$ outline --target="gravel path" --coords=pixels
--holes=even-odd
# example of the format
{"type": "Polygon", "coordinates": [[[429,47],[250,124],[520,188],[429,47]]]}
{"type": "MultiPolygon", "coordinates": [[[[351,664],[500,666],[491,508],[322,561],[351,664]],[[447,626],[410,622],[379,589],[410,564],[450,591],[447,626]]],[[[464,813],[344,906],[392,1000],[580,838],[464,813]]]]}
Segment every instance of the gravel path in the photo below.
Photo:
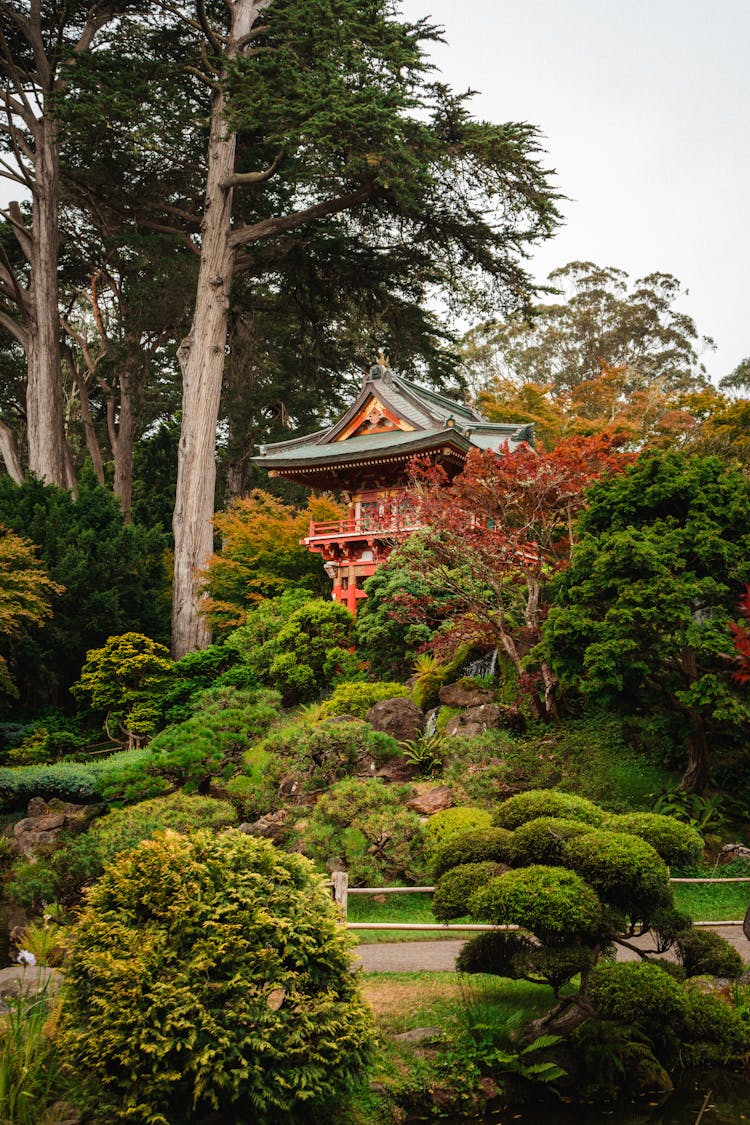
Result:
{"type": "MultiPolygon", "coordinates": [[[[452,971],[455,967],[455,959],[463,943],[461,940],[441,940],[428,942],[400,942],[360,945],[355,952],[355,957],[367,972],[395,972],[452,971]]],[[[740,925],[711,927],[737,949],[745,962],[750,962],[750,943],[745,937],[740,925]]],[[[637,955],[633,952],[618,946],[618,960],[633,960],[637,955]]],[[[649,940],[640,944],[650,945],[649,940]]]]}

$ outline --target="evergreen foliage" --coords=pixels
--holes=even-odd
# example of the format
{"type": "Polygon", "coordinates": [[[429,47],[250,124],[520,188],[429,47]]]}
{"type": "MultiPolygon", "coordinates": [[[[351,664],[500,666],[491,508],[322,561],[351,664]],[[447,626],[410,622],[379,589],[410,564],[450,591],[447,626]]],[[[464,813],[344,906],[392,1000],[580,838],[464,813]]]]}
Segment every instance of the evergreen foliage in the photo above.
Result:
{"type": "Polygon", "coordinates": [[[329,896],[305,859],[280,853],[267,842],[236,833],[213,836],[202,831],[187,838],[168,831],[117,860],[89,894],[75,931],[67,973],[62,1045],[75,1068],[89,1080],[93,1102],[112,1120],[139,1120],[149,1124],[199,1121],[212,1110],[238,1121],[267,1123],[314,1114],[362,1069],[371,1040],[370,1018],[351,970],[347,943],[329,896]]]}
{"type": "Polygon", "coordinates": [[[370,682],[355,681],[342,683],[336,687],[329,698],[324,701],[320,709],[320,719],[331,718],[342,715],[349,715],[364,719],[371,707],[380,700],[410,696],[409,688],[400,683],[384,681],[370,682]]]}
{"type": "Polygon", "coordinates": [[[581,821],[595,826],[604,825],[607,815],[591,801],[571,794],[550,790],[533,789],[509,798],[498,806],[493,813],[493,824],[510,829],[515,829],[528,821],[547,817],[581,821]]]}
{"type": "Polygon", "coordinates": [[[30,625],[15,637],[0,636],[0,652],[13,667],[22,703],[28,708],[66,700],[65,691],[77,677],[87,651],[101,646],[109,636],[129,631],[142,632],[157,641],[167,640],[169,611],[163,535],[157,531],[126,523],[116,500],[89,472],[83,472],[75,500],[69,492],[31,477],[18,486],[6,476],[0,478],[0,522],[37,545],[40,559],[52,581],[65,590],[54,594],[50,603],[53,616],[43,632],[30,625]]]}

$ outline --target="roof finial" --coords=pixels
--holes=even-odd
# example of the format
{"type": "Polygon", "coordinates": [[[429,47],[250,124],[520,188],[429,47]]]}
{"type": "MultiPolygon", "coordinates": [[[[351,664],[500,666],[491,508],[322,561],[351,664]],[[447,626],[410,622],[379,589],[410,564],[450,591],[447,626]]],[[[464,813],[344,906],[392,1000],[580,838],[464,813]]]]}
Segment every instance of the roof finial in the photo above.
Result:
{"type": "Polygon", "coordinates": [[[386,372],[390,370],[389,359],[380,348],[378,352],[375,364],[370,367],[369,373],[369,377],[376,380],[384,377],[386,372]]]}

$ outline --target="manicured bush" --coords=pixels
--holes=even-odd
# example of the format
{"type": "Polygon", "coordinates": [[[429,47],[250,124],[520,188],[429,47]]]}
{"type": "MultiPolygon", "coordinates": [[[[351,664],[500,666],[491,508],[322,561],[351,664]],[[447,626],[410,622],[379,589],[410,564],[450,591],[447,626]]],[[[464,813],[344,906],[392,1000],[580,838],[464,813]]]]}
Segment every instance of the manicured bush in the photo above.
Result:
{"type": "Polygon", "coordinates": [[[627,913],[632,921],[649,922],[654,911],[672,904],[667,867],[650,844],[633,835],[595,830],[568,840],[563,847],[562,862],[576,872],[595,890],[601,901],[627,913]]]}
{"type": "Polygon", "coordinates": [[[477,934],[463,946],[456,961],[456,969],[461,972],[484,973],[515,979],[531,980],[549,984],[555,994],[575,976],[589,969],[593,962],[593,955],[590,949],[576,945],[554,945],[540,946],[520,931],[477,934]]]}
{"type": "Polygon", "coordinates": [[[450,870],[440,877],[435,888],[432,904],[433,912],[439,921],[444,922],[464,916],[467,912],[469,899],[472,893],[485,885],[494,878],[502,874],[505,869],[503,865],[491,862],[467,863],[450,870]]]}
{"type": "Polygon", "coordinates": [[[91,891],[76,928],[66,975],[62,1045],[74,1069],[89,1082],[102,1118],[175,1125],[200,1120],[213,1111],[230,1120],[276,1123],[315,1115],[315,1107],[336,1096],[363,1066],[371,1039],[371,1021],[351,968],[348,943],[327,892],[305,858],[281,853],[266,841],[231,832],[216,836],[203,832],[185,838],[169,831],[119,858],[91,891]]]}
{"type": "Polygon", "coordinates": [[[350,715],[363,719],[374,704],[385,699],[409,696],[410,692],[406,685],[394,682],[373,682],[354,681],[339,684],[328,699],[322,703],[319,716],[323,719],[343,715],[350,715]]]}
{"type": "Polygon", "coordinates": [[[677,1027],[682,1025],[687,1005],[686,993],[682,985],[656,963],[643,962],[599,963],[593,969],[589,980],[588,998],[600,1015],[606,1019],[613,1019],[641,1028],[648,1034],[657,1031],[662,1025],[677,1027]]]}
{"type": "Polygon", "coordinates": [[[696,829],[671,817],[654,813],[636,812],[609,817],[607,827],[616,832],[624,832],[641,838],[649,843],[669,866],[685,866],[700,862],[704,845],[702,837],[696,829]]]}
{"type": "Polygon", "coordinates": [[[593,890],[575,873],[560,867],[538,865],[512,870],[493,880],[472,895],[468,904],[469,912],[480,920],[495,924],[518,924],[542,941],[556,943],[590,939],[602,926],[602,911],[600,902],[593,890]]]}
{"type": "Polygon", "coordinates": [[[514,829],[530,820],[546,817],[552,817],[570,820],[578,820],[597,826],[604,825],[606,818],[606,813],[592,802],[572,794],[549,790],[532,790],[512,796],[498,806],[493,816],[493,823],[497,826],[514,829]]]}
{"type": "Polygon", "coordinates": [[[676,942],[678,954],[687,977],[706,975],[732,979],[736,979],[743,974],[745,967],[741,956],[728,941],[713,931],[694,928],[680,934],[676,942]]]}
{"type": "Polygon", "coordinates": [[[238,814],[231,803],[207,797],[177,792],[167,796],[146,801],[124,809],[116,809],[95,821],[89,831],[98,848],[102,863],[106,865],[119,854],[136,846],[156,833],[167,829],[183,834],[201,829],[214,830],[236,824],[238,814]]]}
{"type": "Polygon", "coordinates": [[[688,987],[686,991],[686,1005],[681,1030],[680,1055],[685,1064],[697,1067],[745,1064],[750,1047],[750,1027],[742,1014],[717,997],[694,992],[688,987]]]}
{"type": "Polygon", "coordinates": [[[512,835],[507,829],[489,827],[482,829],[471,829],[447,836],[431,850],[430,868],[433,879],[437,879],[446,872],[463,864],[490,861],[505,863],[509,861],[512,835]]]}
{"type": "Polygon", "coordinates": [[[583,821],[568,820],[557,817],[540,817],[522,824],[513,832],[510,852],[514,866],[525,866],[536,864],[558,865],[562,863],[563,848],[567,840],[594,830],[594,826],[583,821]]]}
{"type": "Polygon", "coordinates": [[[387,786],[379,779],[360,780],[349,778],[336,783],[315,805],[303,837],[304,851],[322,866],[332,859],[341,859],[348,869],[350,881],[356,885],[385,886],[390,884],[423,885],[426,876],[422,845],[421,823],[417,815],[403,806],[408,787],[387,786]]]}
{"type": "Polygon", "coordinates": [[[492,818],[486,810],[478,808],[456,806],[442,810],[430,817],[424,827],[424,846],[426,855],[430,860],[439,846],[447,840],[469,830],[486,829],[491,826],[492,818]]]}

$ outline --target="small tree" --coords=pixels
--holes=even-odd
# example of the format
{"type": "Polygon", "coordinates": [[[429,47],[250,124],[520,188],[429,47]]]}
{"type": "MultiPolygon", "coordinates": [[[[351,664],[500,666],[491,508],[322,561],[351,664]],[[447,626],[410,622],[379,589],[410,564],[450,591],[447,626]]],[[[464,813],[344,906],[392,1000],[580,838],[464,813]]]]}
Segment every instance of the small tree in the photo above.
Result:
{"type": "MultiPolygon", "coordinates": [[[[460,834],[452,841],[455,851],[454,866],[448,867],[448,854],[441,855],[441,875],[436,884],[435,911],[441,922],[468,913],[477,920],[519,929],[481,935],[465,945],[457,966],[467,972],[484,972],[551,985],[557,1001],[536,1027],[565,1035],[599,1013],[597,996],[612,966],[601,958],[617,944],[644,960],[677,944],[679,950],[691,951],[692,922],[674,909],[664,855],[694,858],[700,841],[693,829],[664,817],[612,817],[590,802],[552,791],[539,790],[512,797],[495,809],[494,822],[506,831],[504,838],[484,840],[484,862],[465,862],[472,849],[462,848],[460,834]],[[631,939],[651,934],[653,947],[636,946],[631,939]],[[493,875],[491,858],[510,864],[493,875]],[[578,991],[560,992],[580,975],[578,991]]],[[[700,964],[700,972],[723,972],[731,964],[731,976],[743,970],[725,941],[709,949],[703,943],[695,955],[680,952],[683,965],[700,964]]],[[[633,1022],[638,1023],[638,989],[632,994],[633,1022]]]]}
{"type": "MultiPolygon", "coordinates": [[[[37,557],[34,545],[0,525],[0,633],[7,635],[17,632],[25,622],[40,626],[52,613],[50,602],[53,595],[63,593],[63,588],[48,577],[37,557]]],[[[0,654],[0,691],[17,697],[18,693],[5,660],[0,654]]]]}
{"type": "Polygon", "coordinates": [[[79,704],[87,704],[93,711],[103,715],[104,729],[111,740],[124,742],[129,748],[140,743],[157,729],[165,687],[174,674],[175,666],[167,649],[139,633],[127,633],[122,635],[110,637],[102,648],[88,651],[79,679],[71,690],[79,704]]]}
{"type": "Polygon", "coordinates": [[[259,1123],[321,1118],[321,1104],[341,1093],[363,1066],[371,1037],[371,1021],[351,968],[348,944],[327,891],[307,859],[278,852],[270,843],[232,831],[216,837],[203,831],[187,837],[167,832],[117,859],[90,893],[76,929],[66,973],[63,1044],[75,1068],[88,1080],[99,1110],[109,1120],[137,1120],[147,1125],[194,1122],[214,1110],[229,1120],[251,1119],[259,1123]]]}
{"type": "MultiPolygon", "coordinates": [[[[414,560],[420,574],[437,590],[450,592],[455,615],[464,617],[452,627],[457,641],[480,637],[501,647],[521,674],[526,672],[525,655],[539,640],[548,605],[546,589],[551,576],[568,565],[574,541],[574,519],[585,503],[584,488],[601,475],[623,468],[630,458],[615,451],[609,439],[601,436],[562,443],[550,454],[539,454],[526,444],[511,452],[507,445],[497,453],[471,449],[464,470],[449,484],[440,466],[415,463],[414,503],[419,522],[432,529],[425,539],[426,550],[414,560]]],[[[557,679],[547,659],[538,661],[537,674],[529,685],[532,710],[538,718],[548,720],[555,715],[557,679]]]]}

